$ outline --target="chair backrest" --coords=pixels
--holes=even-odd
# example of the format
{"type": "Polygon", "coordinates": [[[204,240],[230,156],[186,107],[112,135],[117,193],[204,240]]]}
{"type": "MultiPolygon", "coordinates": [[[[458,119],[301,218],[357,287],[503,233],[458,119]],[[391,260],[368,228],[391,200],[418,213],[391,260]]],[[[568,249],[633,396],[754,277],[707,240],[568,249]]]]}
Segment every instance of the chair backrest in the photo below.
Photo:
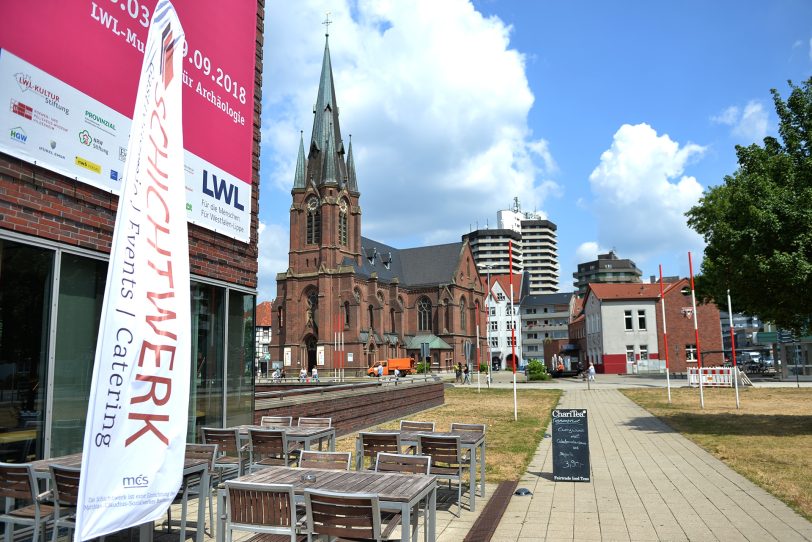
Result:
{"type": "Polygon", "coordinates": [[[485,434],[486,428],[486,424],[475,424],[455,423],[451,423],[450,432],[461,432],[470,433],[485,434]]]}
{"type": "Polygon", "coordinates": [[[300,417],[298,420],[298,427],[309,427],[328,428],[332,428],[332,418],[326,417],[300,417]]]}
{"type": "Polygon", "coordinates": [[[249,440],[253,461],[258,461],[265,458],[273,458],[285,460],[288,454],[287,440],[283,429],[249,429],[249,440]]]}
{"type": "Polygon", "coordinates": [[[230,542],[232,537],[232,530],[238,530],[272,534],[291,534],[291,540],[295,540],[297,522],[295,500],[293,486],[285,484],[257,484],[231,480],[225,482],[227,504],[226,509],[226,524],[225,528],[226,540],[230,542]]]}
{"type": "Polygon", "coordinates": [[[289,427],[293,425],[293,416],[262,416],[261,418],[260,425],[264,427],[289,427]]]}
{"type": "Polygon", "coordinates": [[[239,446],[239,438],[238,429],[227,429],[202,427],[203,444],[216,444],[218,447],[218,457],[224,455],[234,457],[240,457],[239,446]]]}
{"type": "Polygon", "coordinates": [[[35,501],[38,494],[37,487],[32,466],[27,463],[0,463],[0,497],[23,500],[28,502],[35,501]]]}
{"type": "Polygon", "coordinates": [[[435,431],[435,422],[414,421],[408,420],[401,420],[400,425],[400,431],[426,431],[431,432],[435,431]]]}
{"type": "Polygon", "coordinates": [[[381,540],[381,520],[378,496],[374,494],[342,493],[312,490],[306,489],[304,493],[306,509],[308,531],[313,534],[339,537],[343,539],[352,539],[381,540]]]}
{"type": "Polygon", "coordinates": [[[439,436],[420,434],[418,437],[418,455],[426,455],[431,457],[431,462],[430,473],[434,475],[444,475],[457,476],[461,475],[462,465],[462,458],[460,440],[460,436],[439,436]]]}
{"type": "Polygon", "coordinates": [[[78,498],[80,478],[80,468],[60,466],[61,465],[49,465],[50,473],[53,484],[54,500],[59,505],[74,507],[78,504],[78,498]]]}
{"type": "Polygon", "coordinates": [[[358,437],[360,440],[362,452],[362,458],[358,458],[363,460],[363,457],[368,457],[374,460],[379,453],[384,453],[399,454],[401,451],[400,434],[396,432],[390,433],[375,433],[359,432],[358,437]]]}
{"type": "Polygon", "coordinates": [[[306,450],[302,450],[299,461],[299,468],[314,468],[334,470],[350,470],[351,452],[321,452],[306,450]]]}
{"type": "Polygon", "coordinates": [[[216,444],[200,444],[186,443],[185,458],[190,459],[204,459],[208,461],[209,465],[208,469],[210,472],[214,470],[214,463],[217,457],[218,445],[216,444]]]}
{"type": "Polygon", "coordinates": [[[388,453],[378,453],[376,458],[375,469],[378,472],[393,472],[419,474],[424,474],[428,475],[430,471],[431,457],[424,455],[396,454],[388,453]]]}

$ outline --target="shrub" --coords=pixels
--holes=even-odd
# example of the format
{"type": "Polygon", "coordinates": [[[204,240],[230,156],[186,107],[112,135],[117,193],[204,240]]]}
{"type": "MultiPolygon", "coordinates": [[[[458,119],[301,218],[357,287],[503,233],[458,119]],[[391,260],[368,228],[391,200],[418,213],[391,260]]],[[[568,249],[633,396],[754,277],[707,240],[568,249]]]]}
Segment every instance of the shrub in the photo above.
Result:
{"type": "Polygon", "coordinates": [[[481,363],[479,367],[479,372],[482,373],[486,373],[488,370],[488,365],[485,363],[481,363]]]}
{"type": "Polygon", "coordinates": [[[527,371],[528,379],[532,381],[535,380],[547,380],[551,378],[544,363],[537,359],[530,359],[527,365],[527,371]]]}
{"type": "Polygon", "coordinates": [[[427,362],[421,361],[416,364],[416,373],[419,374],[427,374],[429,371],[429,365],[427,362]]]}

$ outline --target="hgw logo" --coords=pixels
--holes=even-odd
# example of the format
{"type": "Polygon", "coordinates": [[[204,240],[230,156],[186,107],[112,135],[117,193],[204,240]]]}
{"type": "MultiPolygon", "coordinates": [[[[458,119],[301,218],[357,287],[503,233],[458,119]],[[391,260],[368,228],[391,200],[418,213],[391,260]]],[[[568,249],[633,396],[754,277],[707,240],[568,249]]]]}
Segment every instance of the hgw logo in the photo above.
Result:
{"type": "Polygon", "coordinates": [[[26,143],[28,137],[22,128],[18,126],[10,130],[10,138],[21,143],[26,143]]]}
{"type": "Polygon", "coordinates": [[[228,183],[225,179],[219,179],[213,174],[211,175],[212,189],[208,185],[208,172],[204,168],[203,173],[203,185],[202,189],[203,193],[234,207],[240,211],[244,211],[244,206],[239,201],[239,187],[232,183],[228,183]]]}
{"type": "Polygon", "coordinates": [[[131,488],[146,487],[150,484],[147,475],[139,475],[135,477],[123,477],[122,482],[124,488],[131,488]]]}

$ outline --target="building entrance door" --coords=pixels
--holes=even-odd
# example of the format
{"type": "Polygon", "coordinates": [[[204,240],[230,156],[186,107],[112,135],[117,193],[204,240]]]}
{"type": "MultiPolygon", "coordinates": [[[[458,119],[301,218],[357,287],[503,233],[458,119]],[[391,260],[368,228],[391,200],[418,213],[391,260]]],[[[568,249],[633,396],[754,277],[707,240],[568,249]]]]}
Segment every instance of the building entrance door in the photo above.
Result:
{"type": "Polygon", "coordinates": [[[316,366],[317,360],[316,351],[317,353],[317,340],[315,336],[311,336],[306,340],[307,358],[307,370],[309,375],[312,371],[312,369],[316,366]]]}

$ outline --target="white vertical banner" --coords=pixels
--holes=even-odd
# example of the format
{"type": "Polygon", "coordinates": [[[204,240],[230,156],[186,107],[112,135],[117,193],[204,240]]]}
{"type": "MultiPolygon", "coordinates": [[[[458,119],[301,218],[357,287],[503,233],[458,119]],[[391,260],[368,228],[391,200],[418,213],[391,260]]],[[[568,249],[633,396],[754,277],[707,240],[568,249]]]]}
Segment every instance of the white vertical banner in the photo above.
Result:
{"type": "Polygon", "coordinates": [[[189,264],[183,154],[181,95],[184,33],[171,2],[160,0],[154,11],[147,40],[128,147],[125,179],[120,196],[104,297],[84,440],[75,540],[85,540],[160,518],[178,491],[182,478],[187,429],[190,376],[190,333],[189,264]]]}

